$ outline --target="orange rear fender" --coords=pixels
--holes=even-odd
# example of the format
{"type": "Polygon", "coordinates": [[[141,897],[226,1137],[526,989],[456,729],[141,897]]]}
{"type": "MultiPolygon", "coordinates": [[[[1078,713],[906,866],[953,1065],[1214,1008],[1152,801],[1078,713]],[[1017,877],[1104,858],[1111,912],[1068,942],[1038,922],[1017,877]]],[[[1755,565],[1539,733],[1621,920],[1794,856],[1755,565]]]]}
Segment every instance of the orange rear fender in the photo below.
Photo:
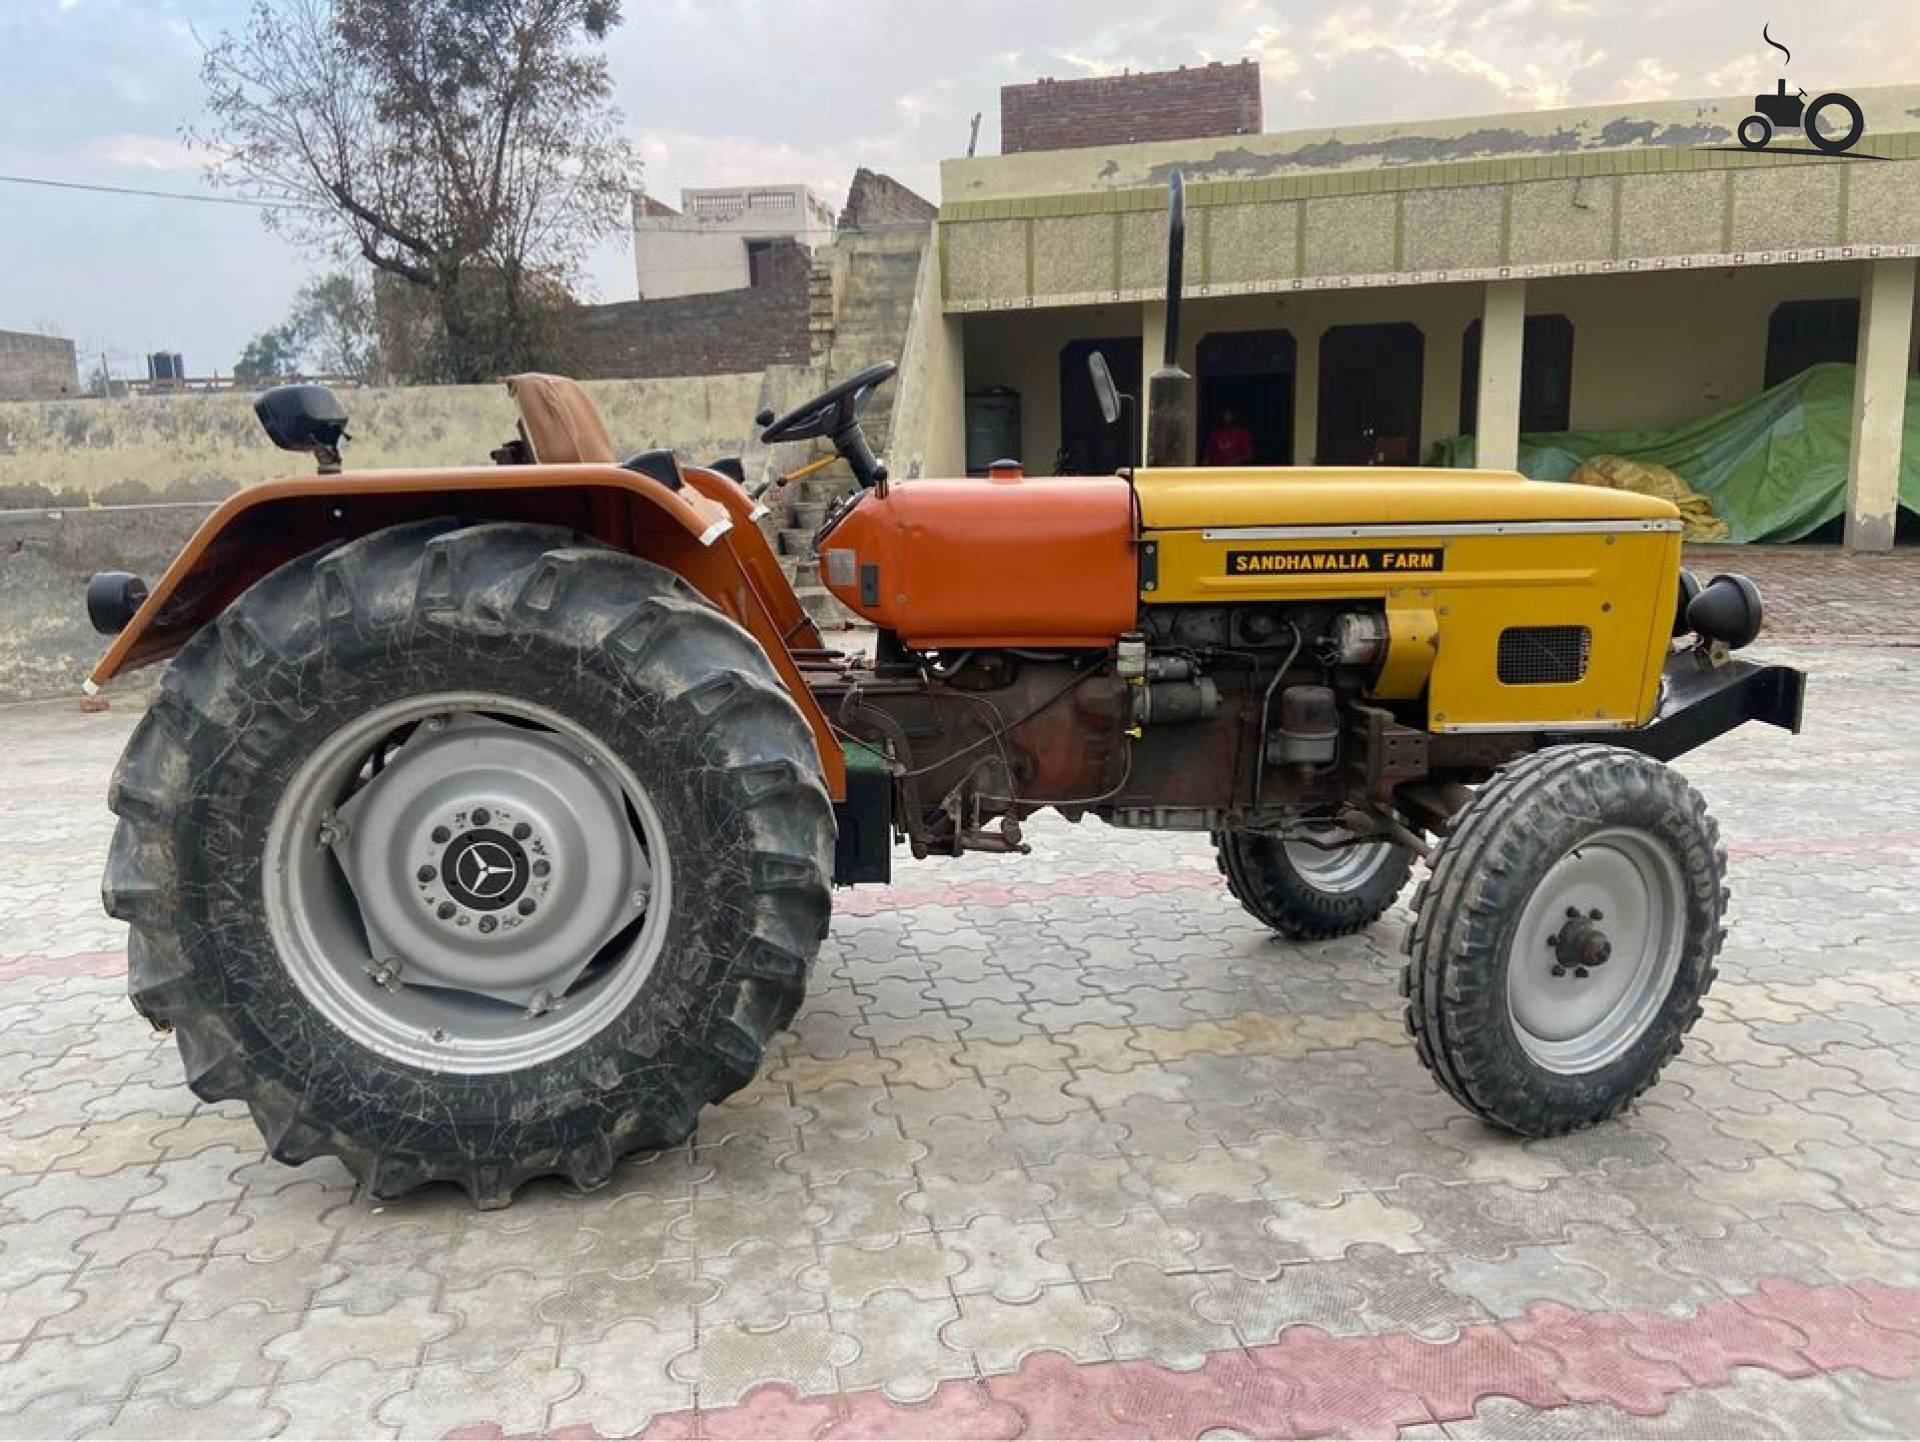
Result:
{"type": "Polygon", "coordinates": [[[748,519],[753,503],[729,479],[693,469],[682,492],[635,472],[603,463],[413,470],[371,471],[279,481],[252,487],[228,499],[201,525],[90,674],[89,687],[170,656],[260,577],[316,547],[415,520],[451,514],[475,521],[509,520],[567,527],[676,572],[758,640],[814,731],[827,787],[834,800],[845,799],[845,758],[789,648],[819,644],[794,622],[805,615],[765,541],[748,519]]]}
{"type": "Polygon", "coordinates": [[[777,556],[761,531],[758,523],[768,509],[746,494],[745,490],[725,474],[702,467],[682,466],[684,482],[710,500],[725,507],[734,524],[726,538],[769,611],[788,647],[799,651],[823,647],[822,636],[782,570],[777,556]]]}

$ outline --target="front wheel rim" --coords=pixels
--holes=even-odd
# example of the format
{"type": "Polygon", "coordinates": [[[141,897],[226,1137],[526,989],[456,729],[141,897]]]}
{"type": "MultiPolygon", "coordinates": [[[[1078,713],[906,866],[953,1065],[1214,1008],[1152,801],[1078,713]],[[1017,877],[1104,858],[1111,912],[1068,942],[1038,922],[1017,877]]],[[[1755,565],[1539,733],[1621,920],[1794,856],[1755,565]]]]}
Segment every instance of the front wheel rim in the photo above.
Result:
{"type": "Polygon", "coordinates": [[[277,804],[267,837],[264,889],[268,926],[290,978],[325,1019],[356,1042],[397,1061],[442,1073],[485,1074],[524,1069],[572,1052],[626,1011],[658,963],[673,902],[673,871],[659,812],[631,769],[590,731],[549,708],[494,693],[460,692],[412,697],[377,708],[335,730],[297,769],[277,804]]]}
{"type": "Polygon", "coordinates": [[[1507,1006],[1515,1038],[1531,1061],[1556,1074],[1577,1075],[1603,1068],[1631,1050],[1658,1020],[1672,991],[1685,949],[1687,925],[1686,886],[1678,863],[1668,846],[1639,828],[1617,827],[1598,831],[1562,855],[1535,886],[1514,927],[1507,963],[1507,1006]]]}
{"type": "MultiPolygon", "coordinates": [[[[1283,844],[1288,862],[1300,876],[1317,890],[1331,894],[1346,894],[1360,890],[1373,880],[1390,861],[1395,848],[1388,842],[1360,842],[1324,847],[1305,841],[1288,839],[1283,844]]],[[[1329,839],[1338,834],[1330,832],[1329,839]]]]}

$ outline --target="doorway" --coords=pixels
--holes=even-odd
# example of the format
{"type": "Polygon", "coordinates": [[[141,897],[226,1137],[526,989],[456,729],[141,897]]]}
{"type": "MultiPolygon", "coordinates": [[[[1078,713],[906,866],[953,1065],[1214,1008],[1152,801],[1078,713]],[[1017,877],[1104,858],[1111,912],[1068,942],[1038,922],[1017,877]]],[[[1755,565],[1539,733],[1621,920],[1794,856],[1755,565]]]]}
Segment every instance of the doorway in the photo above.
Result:
{"type": "Polygon", "coordinates": [[[1210,436],[1216,427],[1235,425],[1246,428],[1253,446],[1245,464],[1256,466],[1290,465],[1293,451],[1296,344],[1289,330],[1274,330],[1210,333],[1202,338],[1197,349],[1196,464],[1204,461],[1210,436]]]}
{"type": "MultiPolygon", "coordinates": [[[[1562,314],[1525,315],[1522,346],[1519,429],[1522,433],[1563,432],[1570,426],[1574,331],[1570,319],[1562,314]]],[[[1459,434],[1476,435],[1482,335],[1481,320],[1470,321],[1463,334],[1459,434]]]]}
{"type": "Polygon", "coordinates": [[[1318,413],[1318,463],[1331,465],[1414,465],[1419,455],[1424,342],[1421,330],[1410,322],[1336,326],[1327,330],[1321,338],[1318,413]]]}
{"type": "MultiPolygon", "coordinates": [[[[1142,342],[1138,336],[1071,341],[1061,349],[1059,381],[1060,411],[1060,444],[1051,469],[1055,475],[1112,475],[1127,465],[1131,455],[1126,417],[1119,423],[1109,425],[1101,415],[1088,367],[1088,359],[1095,351],[1103,355],[1117,389],[1124,395],[1139,397],[1142,365],[1142,342]]],[[[1130,416],[1137,427],[1136,411],[1130,416]]]]}

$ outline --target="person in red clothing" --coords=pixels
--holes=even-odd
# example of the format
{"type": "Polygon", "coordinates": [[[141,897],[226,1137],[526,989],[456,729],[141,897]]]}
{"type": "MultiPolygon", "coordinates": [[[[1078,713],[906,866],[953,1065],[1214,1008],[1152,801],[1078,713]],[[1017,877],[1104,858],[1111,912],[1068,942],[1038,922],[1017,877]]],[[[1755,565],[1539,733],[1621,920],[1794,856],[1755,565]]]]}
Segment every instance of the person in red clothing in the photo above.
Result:
{"type": "Polygon", "coordinates": [[[1211,466],[1229,466],[1246,464],[1252,458],[1254,447],[1251,435],[1232,409],[1223,409],[1207,437],[1203,457],[1203,464],[1211,466]]]}

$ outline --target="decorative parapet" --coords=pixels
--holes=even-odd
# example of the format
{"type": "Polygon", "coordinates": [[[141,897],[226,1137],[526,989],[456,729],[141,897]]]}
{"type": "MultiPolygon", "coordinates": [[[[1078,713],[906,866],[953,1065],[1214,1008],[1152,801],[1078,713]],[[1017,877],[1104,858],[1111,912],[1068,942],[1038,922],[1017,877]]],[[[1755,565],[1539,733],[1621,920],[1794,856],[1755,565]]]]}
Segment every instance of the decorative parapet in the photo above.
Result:
{"type": "MultiPolygon", "coordinates": [[[[1660,269],[1780,264],[1915,254],[1920,248],[1920,131],[1870,134],[1857,153],[1838,159],[1797,150],[1752,152],[1715,146],[1652,146],[1189,182],[1186,284],[1189,295],[1226,295],[1660,269]]],[[[1108,189],[954,201],[941,207],[942,296],[949,312],[1152,300],[1163,285],[1165,191],[1158,183],[1108,189]]]]}

